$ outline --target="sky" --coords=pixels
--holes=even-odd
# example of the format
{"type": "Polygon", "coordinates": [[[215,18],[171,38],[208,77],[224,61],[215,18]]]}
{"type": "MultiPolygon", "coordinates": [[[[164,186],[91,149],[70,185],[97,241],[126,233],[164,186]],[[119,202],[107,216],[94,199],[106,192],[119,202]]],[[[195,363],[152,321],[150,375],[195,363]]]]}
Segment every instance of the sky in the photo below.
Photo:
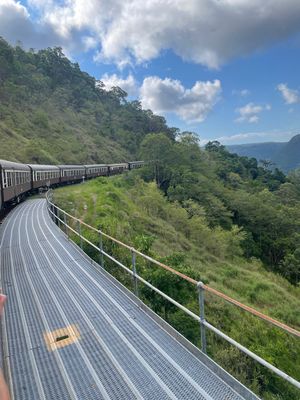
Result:
{"type": "Polygon", "coordinates": [[[300,41],[300,0],[92,0],[0,0],[0,35],[14,46],[20,40],[25,49],[33,48],[37,50],[51,46],[61,46],[67,56],[80,65],[81,69],[102,80],[108,90],[113,86],[119,86],[127,92],[129,100],[139,99],[143,107],[165,117],[169,125],[197,133],[203,145],[210,140],[218,140],[225,145],[272,141],[287,141],[296,134],[300,133],[300,85],[299,81],[300,41]]]}

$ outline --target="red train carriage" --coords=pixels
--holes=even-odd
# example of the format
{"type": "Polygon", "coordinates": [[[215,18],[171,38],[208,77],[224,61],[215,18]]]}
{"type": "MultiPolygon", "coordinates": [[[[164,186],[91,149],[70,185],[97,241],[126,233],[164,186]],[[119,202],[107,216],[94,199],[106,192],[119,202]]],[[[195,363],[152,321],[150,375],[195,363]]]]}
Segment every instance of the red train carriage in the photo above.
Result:
{"type": "Polygon", "coordinates": [[[120,163],[118,164],[108,164],[109,171],[109,175],[113,175],[121,173],[129,169],[128,164],[129,163],[120,163]]]}
{"type": "Polygon", "coordinates": [[[32,179],[32,189],[37,189],[41,187],[48,187],[59,184],[60,182],[60,170],[57,166],[51,165],[43,165],[29,164],[30,169],[31,167],[32,179]]]}
{"type": "Polygon", "coordinates": [[[95,164],[93,165],[85,165],[86,171],[86,176],[87,178],[91,178],[101,176],[107,176],[108,174],[108,166],[105,164],[95,164]]]}
{"type": "Polygon", "coordinates": [[[25,193],[31,190],[31,171],[29,166],[23,164],[2,160],[0,160],[1,198],[1,203],[19,202],[22,198],[25,193]]]}
{"type": "Polygon", "coordinates": [[[86,170],[85,166],[81,165],[57,165],[60,170],[60,183],[64,183],[68,182],[69,183],[81,181],[85,178],[86,174],[86,170]]]}
{"type": "Polygon", "coordinates": [[[129,170],[140,168],[144,165],[144,161],[132,161],[134,162],[129,162],[128,165],[129,166],[129,170]]]}

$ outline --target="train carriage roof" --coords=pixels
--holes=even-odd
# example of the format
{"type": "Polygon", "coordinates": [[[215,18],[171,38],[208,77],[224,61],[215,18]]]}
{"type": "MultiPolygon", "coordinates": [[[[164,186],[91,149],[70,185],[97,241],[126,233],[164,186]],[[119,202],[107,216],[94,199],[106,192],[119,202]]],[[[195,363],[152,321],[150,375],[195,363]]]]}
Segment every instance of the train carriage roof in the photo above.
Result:
{"type": "Polygon", "coordinates": [[[25,164],[8,161],[4,160],[0,160],[0,164],[3,169],[8,169],[19,170],[30,171],[30,170],[29,166],[25,164]]]}
{"type": "Polygon", "coordinates": [[[86,167],[83,165],[58,165],[57,167],[61,169],[83,169],[86,167]]]}
{"type": "Polygon", "coordinates": [[[105,164],[92,164],[90,165],[84,165],[84,167],[89,168],[95,168],[102,167],[106,167],[109,165],[105,164]]]}
{"type": "Polygon", "coordinates": [[[28,164],[33,170],[38,171],[45,171],[49,170],[47,171],[59,170],[58,166],[54,165],[46,165],[32,164],[28,164]]]}

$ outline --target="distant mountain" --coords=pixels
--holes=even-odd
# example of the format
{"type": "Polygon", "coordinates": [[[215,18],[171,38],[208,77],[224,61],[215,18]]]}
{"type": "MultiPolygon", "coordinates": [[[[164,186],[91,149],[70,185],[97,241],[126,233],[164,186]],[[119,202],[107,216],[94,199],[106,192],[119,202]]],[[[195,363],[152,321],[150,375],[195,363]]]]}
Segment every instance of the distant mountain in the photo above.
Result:
{"type": "Polygon", "coordinates": [[[272,159],[276,164],[276,165],[280,166],[283,171],[287,171],[298,168],[300,167],[300,134],[299,134],[295,136],[288,142],[274,155],[272,159]]]}
{"type": "Polygon", "coordinates": [[[241,156],[253,157],[259,160],[261,159],[268,160],[272,159],[273,156],[286,145],[286,142],[267,142],[263,143],[256,143],[237,145],[226,146],[228,150],[232,153],[236,153],[241,156]]]}
{"type": "Polygon", "coordinates": [[[300,133],[292,138],[289,142],[273,142],[257,143],[237,145],[226,146],[231,153],[235,153],[241,156],[253,157],[258,160],[269,160],[276,164],[274,165],[285,172],[295,169],[300,167],[300,133]]]}

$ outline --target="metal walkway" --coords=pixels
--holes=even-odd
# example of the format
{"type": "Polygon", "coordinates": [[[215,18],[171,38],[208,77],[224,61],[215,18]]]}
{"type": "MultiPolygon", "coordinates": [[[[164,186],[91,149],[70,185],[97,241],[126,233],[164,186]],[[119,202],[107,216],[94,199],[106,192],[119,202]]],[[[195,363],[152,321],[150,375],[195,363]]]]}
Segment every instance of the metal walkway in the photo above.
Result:
{"type": "Polygon", "coordinates": [[[17,400],[66,399],[158,399],[208,399],[229,400],[256,399],[258,398],[208,358],[147,308],[140,301],[99,266],[92,263],[54,224],[47,213],[45,200],[29,200],[15,208],[6,219],[0,229],[1,281],[3,292],[9,295],[2,321],[2,346],[5,374],[11,388],[12,398],[17,400]]]}

